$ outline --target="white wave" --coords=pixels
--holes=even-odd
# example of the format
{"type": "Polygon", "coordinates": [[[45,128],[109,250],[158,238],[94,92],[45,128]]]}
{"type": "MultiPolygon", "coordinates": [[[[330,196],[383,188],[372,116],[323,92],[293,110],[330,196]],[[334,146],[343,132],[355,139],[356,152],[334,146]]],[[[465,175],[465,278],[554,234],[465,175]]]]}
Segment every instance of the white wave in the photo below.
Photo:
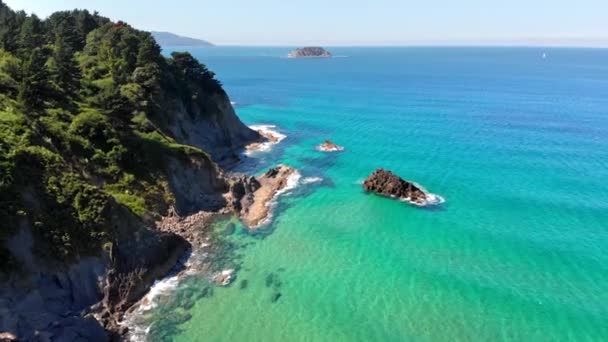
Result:
{"type": "Polygon", "coordinates": [[[441,196],[430,192],[420,185],[416,183],[411,183],[413,184],[421,190],[425,195],[425,199],[423,202],[419,202],[413,201],[409,198],[405,198],[402,200],[411,204],[419,207],[434,206],[439,205],[445,203],[446,199],[441,196]]]}
{"type": "Polygon", "coordinates": [[[336,147],[332,148],[323,148],[323,147],[319,145],[320,146],[316,146],[316,150],[322,152],[340,152],[345,150],[345,148],[341,146],[336,147]]]}
{"type": "Polygon", "coordinates": [[[299,185],[301,177],[302,177],[299,171],[295,170],[292,174],[291,173],[287,179],[287,181],[285,187],[278,191],[276,193],[274,197],[275,198],[288,191],[294,189],[299,185]]]}
{"type": "MultiPolygon", "coordinates": [[[[145,341],[151,326],[142,324],[140,320],[149,311],[157,307],[160,299],[174,293],[183,278],[197,273],[199,268],[198,264],[202,262],[202,258],[206,257],[208,253],[204,251],[199,257],[198,253],[194,251],[185,255],[179,260],[174,269],[163,279],[155,281],[148,292],[125,316],[123,320],[120,324],[129,327],[129,341],[145,341]],[[177,272],[178,267],[182,268],[183,264],[183,271],[177,272]]],[[[201,246],[202,251],[211,244],[204,242],[201,246]]]]}
{"type": "Polygon", "coordinates": [[[320,182],[324,179],[320,177],[306,177],[301,180],[302,185],[303,184],[308,184],[320,182]]]}
{"type": "Polygon", "coordinates": [[[230,101],[230,103],[233,107],[234,106],[238,103],[234,101],[230,101]]]}
{"type": "Polygon", "coordinates": [[[269,137],[273,137],[274,141],[269,140],[263,143],[257,144],[249,148],[245,151],[245,155],[250,155],[256,152],[265,152],[271,150],[272,146],[279,143],[287,137],[287,136],[277,131],[275,125],[260,125],[252,125],[248,127],[259,132],[264,136],[269,137]]]}
{"type": "Polygon", "coordinates": [[[446,202],[444,197],[431,193],[427,193],[426,196],[427,205],[438,205],[446,202]]]}

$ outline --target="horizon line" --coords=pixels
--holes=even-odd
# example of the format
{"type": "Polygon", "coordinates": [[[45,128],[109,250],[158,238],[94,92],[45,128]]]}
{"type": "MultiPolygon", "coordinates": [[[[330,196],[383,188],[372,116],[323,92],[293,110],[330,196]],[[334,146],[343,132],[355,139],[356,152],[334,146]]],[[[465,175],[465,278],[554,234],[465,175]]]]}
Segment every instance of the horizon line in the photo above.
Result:
{"type": "Polygon", "coordinates": [[[425,43],[417,44],[254,44],[226,43],[224,44],[211,42],[211,46],[181,46],[177,45],[173,46],[168,45],[165,47],[193,47],[202,48],[229,47],[261,47],[284,48],[292,48],[312,46],[317,46],[331,48],[396,48],[401,47],[405,48],[409,47],[416,48],[422,47],[435,48],[519,48],[552,48],[575,49],[608,49],[608,44],[604,45],[582,45],[560,44],[526,44],[522,43],[506,44],[502,44],[498,43],[494,44],[460,44],[456,43],[452,44],[447,43],[445,44],[423,44],[425,43]]]}

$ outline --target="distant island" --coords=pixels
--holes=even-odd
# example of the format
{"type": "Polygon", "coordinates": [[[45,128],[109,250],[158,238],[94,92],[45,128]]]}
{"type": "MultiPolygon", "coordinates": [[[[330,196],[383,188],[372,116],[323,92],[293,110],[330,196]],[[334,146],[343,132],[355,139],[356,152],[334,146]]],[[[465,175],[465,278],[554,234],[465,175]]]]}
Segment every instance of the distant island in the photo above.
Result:
{"type": "Polygon", "coordinates": [[[305,47],[296,49],[287,55],[290,58],[331,58],[332,54],[323,48],[321,47],[305,47]]]}
{"type": "Polygon", "coordinates": [[[215,45],[207,41],[199,39],[181,36],[172,33],[166,32],[161,32],[151,31],[151,33],[158,44],[162,46],[181,46],[204,47],[211,47],[215,45]]]}

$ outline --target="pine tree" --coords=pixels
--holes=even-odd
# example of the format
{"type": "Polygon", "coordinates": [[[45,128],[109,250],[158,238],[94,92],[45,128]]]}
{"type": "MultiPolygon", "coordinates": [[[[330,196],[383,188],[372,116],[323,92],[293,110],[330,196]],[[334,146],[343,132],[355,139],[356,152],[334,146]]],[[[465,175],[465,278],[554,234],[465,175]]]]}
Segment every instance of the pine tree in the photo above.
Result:
{"type": "Polygon", "coordinates": [[[0,0],[0,48],[10,52],[15,52],[18,46],[17,42],[17,38],[19,33],[19,27],[16,13],[13,11],[0,0]]]}
{"type": "Polygon", "coordinates": [[[74,53],[72,51],[67,45],[62,35],[58,35],[55,42],[52,56],[51,65],[52,78],[58,89],[58,95],[69,100],[74,100],[78,95],[78,91],[80,87],[80,83],[81,75],[79,67],[74,57],[74,53]]]}
{"type": "Polygon", "coordinates": [[[147,64],[156,63],[161,52],[161,49],[154,39],[148,32],[142,39],[139,45],[139,49],[137,59],[137,66],[140,67],[146,66],[147,64]]]}
{"type": "Polygon", "coordinates": [[[80,37],[75,17],[73,16],[71,12],[57,12],[50,17],[47,21],[49,27],[48,38],[48,42],[55,42],[60,37],[62,37],[67,47],[72,51],[79,51],[82,44],[82,40],[80,37]]]}
{"type": "Polygon", "coordinates": [[[23,64],[22,69],[22,79],[19,88],[18,100],[28,112],[27,116],[35,116],[45,108],[45,101],[49,99],[51,94],[50,87],[50,75],[45,65],[47,58],[45,52],[40,48],[34,48],[27,59],[23,64]]]}
{"type": "Polygon", "coordinates": [[[31,50],[35,48],[43,46],[44,40],[42,23],[36,15],[32,15],[27,17],[26,18],[21,26],[18,40],[19,54],[21,56],[28,56],[31,50]]]}

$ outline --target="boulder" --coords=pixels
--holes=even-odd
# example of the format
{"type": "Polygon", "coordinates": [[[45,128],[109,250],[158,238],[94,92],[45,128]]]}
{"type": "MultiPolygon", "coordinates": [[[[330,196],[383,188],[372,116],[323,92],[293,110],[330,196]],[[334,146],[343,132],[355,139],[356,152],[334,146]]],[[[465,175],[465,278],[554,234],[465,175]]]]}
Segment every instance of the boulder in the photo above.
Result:
{"type": "Polygon", "coordinates": [[[403,179],[391,172],[383,169],[377,169],[364,181],[363,186],[366,191],[375,193],[384,196],[405,200],[418,205],[427,205],[427,193],[414,183],[403,180],[403,179]]]}

